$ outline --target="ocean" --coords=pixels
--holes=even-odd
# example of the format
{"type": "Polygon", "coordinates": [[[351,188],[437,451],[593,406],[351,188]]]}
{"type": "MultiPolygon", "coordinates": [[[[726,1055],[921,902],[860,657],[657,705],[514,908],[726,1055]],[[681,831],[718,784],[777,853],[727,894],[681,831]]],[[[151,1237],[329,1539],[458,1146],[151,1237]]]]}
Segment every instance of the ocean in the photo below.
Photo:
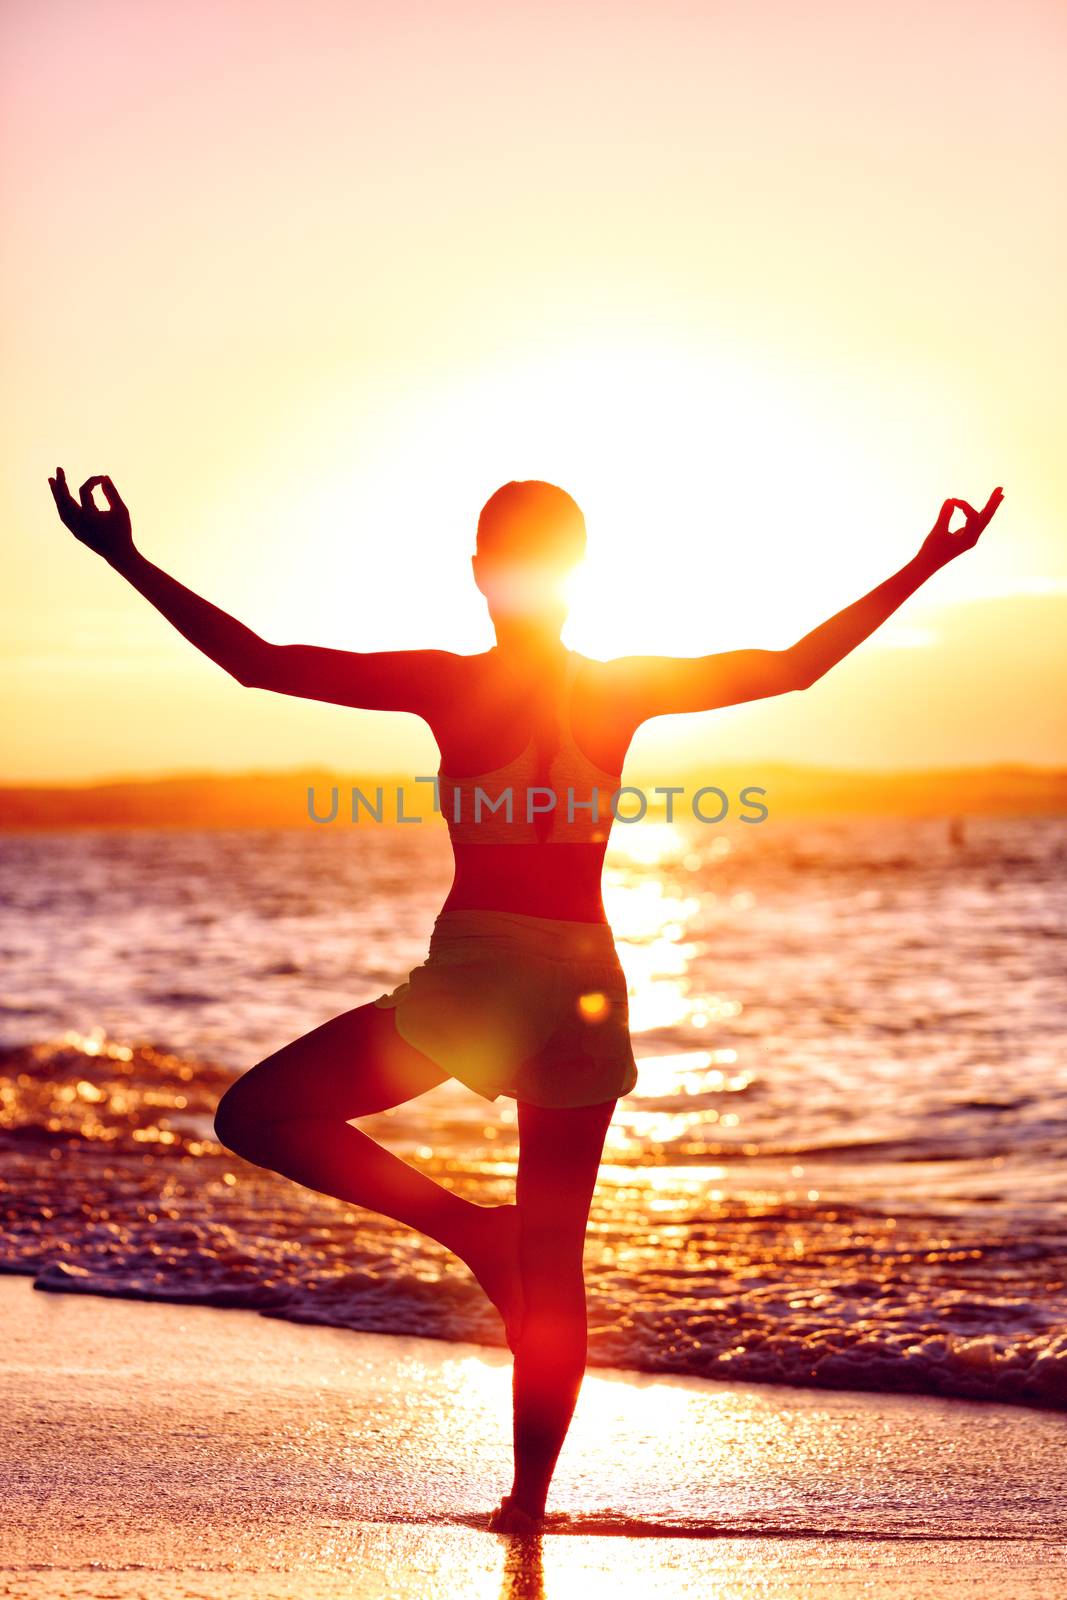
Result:
{"type": "MultiPolygon", "coordinates": [[[[959,822],[865,818],[736,825],[615,824],[605,877],[605,901],[628,980],[639,1084],[614,1115],[592,1210],[587,1254],[591,1363],[710,1377],[986,1398],[1067,1409],[1067,989],[1067,845],[1061,818],[968,817],[959,822]]],[[[289,1320],[502,1344],[500,1322],[460,1263],[410,1231],[246,1165],[213,1142],[210,1113],[231,1078],[303,1031],[394,986],[421,960],[452,873],[444,827],[402,829],[368,825],[269,831],[78,830],[0,835],[3,971],[0,999],[0,1266],[51,1289],[249,1307],[289,1320]]],[[[361,1126],[441,1181],[486,1203],[509,1199],[517,1152],[514,1102],[487,1103],[452,1081],[361,1126]]]]}

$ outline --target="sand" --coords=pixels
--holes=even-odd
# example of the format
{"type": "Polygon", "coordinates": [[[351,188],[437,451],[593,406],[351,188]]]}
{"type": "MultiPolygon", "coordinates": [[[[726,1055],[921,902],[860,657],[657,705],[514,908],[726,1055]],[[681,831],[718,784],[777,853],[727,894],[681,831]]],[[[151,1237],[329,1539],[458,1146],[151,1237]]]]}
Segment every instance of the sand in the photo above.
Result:
{"type": "Polygon", "coordinates": [[[36,1600],[300,1596],[302,1600],[395,1596],[570,1600],[654,1594],[747,1597],[926,1596],[1014,1600],[1067,1594],[1067,1425],[1061,1415],[1023,1408],[597,1372],[589,1375],[558,1475],[549,1531],[539,1540],[512,1540],[485,1531],[486,1512],[509,1482],[509,1366],[505,1354],[479,1347],[298,1326],[244,1312],[42,1294],[21,1278],[0,1279],[3,1336],[0,1595],[36,1600]]]}

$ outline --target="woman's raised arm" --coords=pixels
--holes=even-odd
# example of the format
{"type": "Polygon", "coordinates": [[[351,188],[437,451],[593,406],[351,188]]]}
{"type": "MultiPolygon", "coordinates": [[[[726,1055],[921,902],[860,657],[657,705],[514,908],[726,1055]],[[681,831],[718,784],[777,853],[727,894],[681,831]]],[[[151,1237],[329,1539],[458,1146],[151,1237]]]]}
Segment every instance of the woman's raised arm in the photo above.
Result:
{"type": "Polygon", "coordinates": [[[314,646],[273,644],[148,561],[134,546],[130,515],[109,476],[97,475],[82,483],[77,501],[71,493],[61,467],[48,481],[62,521],[78,540],[104,558],[187,639],[244,686],[267,688],[280,693],[370,709],[393,709],[428,714],[445,688],[444,664],[457,659],[442,651],[350,652],[314,646]],[[108,503],[104,510],[94,502],[93,489],[99,485],[108,503]]]}
{"type": "Polygon", "coordinates": [[[689,659],[662,657],[627,657],[607,664],[613,687],[635,726],[655,715],[707,710],[810,687],[885,622],[934,572],[975,543],[1003,499],[1003,491],[998,486],[980,512],[961,499],[946,499],[932,530],[915,557],[890,578],[784,650],[742,650],[689,659]],[[966,524],[955,533],[948,529],[955,508],[962,510],[966,524]]]}

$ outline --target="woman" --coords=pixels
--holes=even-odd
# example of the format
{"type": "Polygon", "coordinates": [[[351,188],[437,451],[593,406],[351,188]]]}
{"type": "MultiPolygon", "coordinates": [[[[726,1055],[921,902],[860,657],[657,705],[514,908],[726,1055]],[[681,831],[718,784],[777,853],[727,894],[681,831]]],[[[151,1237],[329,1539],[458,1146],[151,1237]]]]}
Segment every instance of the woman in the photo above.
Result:
{"type": "Polygon", "coordinates": [[[128,512],[108,476],[88,478],[75,501],[59,468],[49,482],[62,520],[78,539],[102,556],[189,640],[244,685],[361,708],[415,712],[429,724],[442,754],[439,797],[454,845],[455,875],[423,964],[396,990],[329,1020],[251,1068],[224,1094],[215,1117],[218,1138],[239,1156],[322,1192],[387,1215],[439,1241],[467,1264],[501,1314],[514,1358],[514,1482],[489,1524],[502,1531],[529,1531],[543,1516],[548,1488],[579,1392],[587,1352],[583,1250],[588,1211],[606,1131],[618,1097],[634,1087],[636,1069],[628,1035],[626,986],[602,905],[600,882],[614,792],[634,730],[653,716],[700,711],[808,688],[877,628],[939,567],[975,543],[1003,497],[997,487],[980,513],[962,500],[948,499],[919,553],[891,578],[786,650],[740,650],[692,659],[633,656],[600,663],[564,648],[562,583],[585,552],[585,519],[570,495],[543,481],[508,482],[481,509],[472,567],[496,631],[496,647],[472,657],[434,650],[363,653],[269,643],[153,566],[134,546],[128,512]],[[420,1095],[452,1075],[490,1101],[504,1094],[517,1100],[520,1148],[514,1204],[484,1208],[442,1188],[349,1124],[420,1095]],[[962,531],[948,531],[955,507],[966,517],[962,531]],[[101,510],[92,497],[98,483],[109,506],[101,510]]]}

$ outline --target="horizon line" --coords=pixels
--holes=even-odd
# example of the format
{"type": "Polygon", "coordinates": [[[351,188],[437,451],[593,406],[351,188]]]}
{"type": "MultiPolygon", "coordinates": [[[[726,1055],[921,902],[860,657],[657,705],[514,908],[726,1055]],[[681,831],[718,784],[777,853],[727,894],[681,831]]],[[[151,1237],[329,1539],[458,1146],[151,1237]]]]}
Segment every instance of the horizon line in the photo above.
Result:
{"type": "MultiPolygon", "coordinates": [[[[187,782],[246,781],[252,779],[308,778],[370,781],[394,784],[415,782],[416,773],[386,768],[341,769],[334,766],[305,764],[275,768],[258,766],[225,769],[201,767],[163,770],[146,773],[121,773],[79,778],[0,778],[0,792],[9,793],[14,790],[78,790],[187,782]]],[[[880,779],[929,777],[962,774],[973,776],[1008,773],[1047,777],[1067,775],[1067,761],[1049,764],[1005,759],[935,766],[840,766],[835,764],[794,761],[775,757],[753,757],[708,763],[718,772],[784,771],[797,774],[880,779]]],[[[698,771],[696,764],[686,757],[685,763],[664,762],[661,773],[675,778],[698,771]]],[[[653,782],[648,769],[635,769],[632,779],[653,782]]]]}

